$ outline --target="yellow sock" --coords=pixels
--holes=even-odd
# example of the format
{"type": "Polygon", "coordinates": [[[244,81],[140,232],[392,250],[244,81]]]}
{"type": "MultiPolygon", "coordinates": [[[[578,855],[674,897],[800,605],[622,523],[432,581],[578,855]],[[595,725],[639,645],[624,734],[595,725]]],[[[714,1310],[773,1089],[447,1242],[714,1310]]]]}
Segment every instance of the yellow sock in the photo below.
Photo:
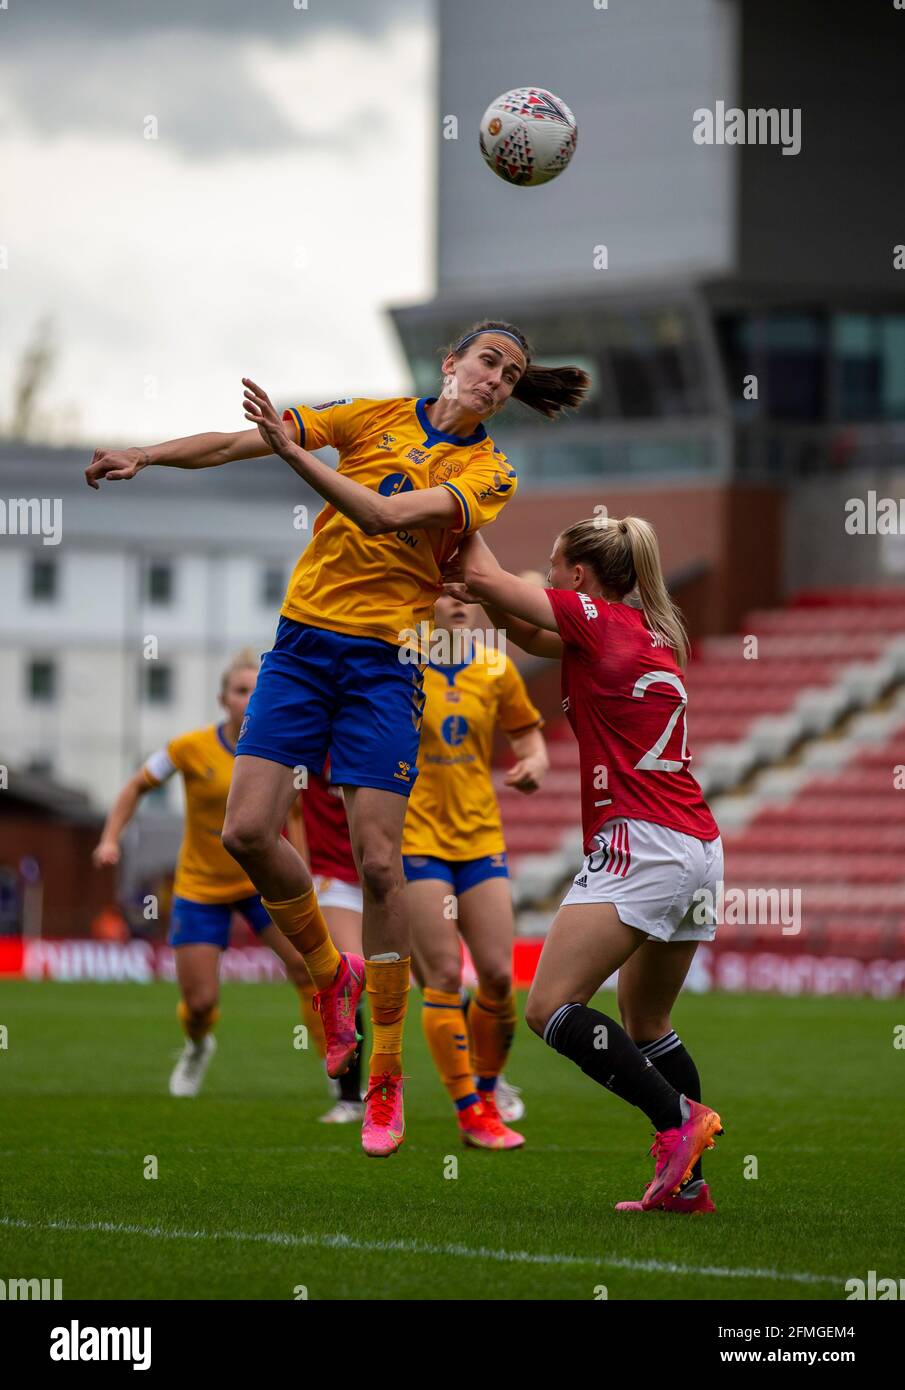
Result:
{"type": "Polygon", "coordinates": [[[296,950],[303,956],[310,975],[318,990],[323,990],[332,983],[340,964],[340,955],[330,937],[326,922],[318,904],[314,887],[307,892],[284,902],[269,902],[262,899],[263,904],[274,923],[292,943],[296,950]]]}
{"type": "Polygon", "coordinates": [[[475,1083],[470,1061],[466,1025],[459,992],[449,993],[430,988],[423,988],[422,1026],[425,1038],[442,1081],[454,1103],[475,1093],[475,1083]]]}
{"type": "Polygon", "coordinates": [[[504,1068],[511,1046],[517,1020],[516,998],[510,993],[504,1000],[493,1000],[483,995],[479,987],[468,1010],[468,1030],[471,1061],[476,1077],[497,1077],[504,1068]]]}
{"type": "Polygon", "coordinates": [[[199,1042],[211,1031],[218,1021],[220,1016],[220,1009],[215,1006],[200,1014],[194,1014],[189,1009],[184,999],[180,999],[177,1010],[179,1020],[185,1034],[193,1042],[199,1042]]]}
{"type": "Polygon", "coordinates": [[[370,1061],[370,1076],[378,1076],[386,1072],[401,1073],[402,1038],[410,980],[411,958],[407,957],[400,960],[384,961],[369,959],[365,961],[366,989],[369,999],[372,1024],[372,1049],[370,1061]]]}
{"type": "Polygon", "coordinates": [[[321,1014],[315,1011],[313,1003],[315,988],[313,981],[298,988],[301,1016],[304,1023],[319,1055],[323,1059],[326,1054],[326,1045],[321,1014]]]}

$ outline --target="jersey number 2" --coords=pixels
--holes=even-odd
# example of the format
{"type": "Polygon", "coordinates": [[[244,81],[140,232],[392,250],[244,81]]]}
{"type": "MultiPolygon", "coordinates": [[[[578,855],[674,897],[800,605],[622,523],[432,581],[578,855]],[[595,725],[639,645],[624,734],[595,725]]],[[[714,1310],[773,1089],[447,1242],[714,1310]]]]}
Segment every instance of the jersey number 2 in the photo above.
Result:
{"type": "Polygon", "coordinates": [[[686,720],[687,694],[682,682],[674,673],[666,671],[651,671],[640,677],[633,687],[632,695],[636,698],[643,698],[648,687],[657,683],[664,683],[673,687],[680,696],[680,701],[657,741],[641,758],[635,765],[635,770],[656,770],[670,772],[680,772],[687,760],[687,724],[686,720]],[[681,715],[683,723],[683,735],[680,761],[660,757],[667,745],[681,715]]]}

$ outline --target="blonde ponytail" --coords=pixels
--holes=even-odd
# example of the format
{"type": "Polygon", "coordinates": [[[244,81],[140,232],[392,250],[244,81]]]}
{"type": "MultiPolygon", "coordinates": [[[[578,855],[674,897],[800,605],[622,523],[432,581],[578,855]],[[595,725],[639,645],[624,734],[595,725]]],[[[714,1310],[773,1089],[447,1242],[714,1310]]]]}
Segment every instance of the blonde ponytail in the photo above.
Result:
{"type": "Polygon", "coordinates": [[[684,622],[665,585],[655,530],[645,519],[630,516],[620,520],[599,515],[578,522],[565,529],[559,537],[567,564],[588,564],[603,589],[616,593],[621,600],[636,589],[648,628],[672,649],[679,665],[684,668],[688,661],[689,644],[684,622]]]}
{"type": "Polygon", "coordinates": [[[622,520],[630,542],[639,598],[648,625],[652,632],[663,638],[674,651],[679,666],[684,669],[688,662],[689,646],[686,628],[680,612],[668,593],[662,571],[657,539],[653,527],[645,520],[635,517],[627,517],[622,520]]]}

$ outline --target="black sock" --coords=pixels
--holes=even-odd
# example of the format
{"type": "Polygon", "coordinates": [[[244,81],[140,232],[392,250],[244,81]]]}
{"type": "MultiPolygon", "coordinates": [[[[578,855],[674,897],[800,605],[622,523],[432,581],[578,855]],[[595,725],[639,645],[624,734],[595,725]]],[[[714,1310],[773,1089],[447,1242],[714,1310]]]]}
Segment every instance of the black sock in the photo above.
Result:
{"type": "MultiPolygon", "coordinates": [[[[701,1088],[699,1074],[692,1058],[675,1032],[671,1031],[660,1038],[647,1042],[639,1041],[637,1045],[640,1051],[651,1060],[658,1071],[675,1089],[697,1103],[701,1101],[701,1088]]],[[[700,1157],[693,1167],[689,1181],[694,1182],[702,1179],[702,1162],[700,1157]]]]}
{"type": "Polygon", "coordinates": [[[682,1124],[680,1095],[641,1052],[615,1020],[586,1006],[573,1003],[562,1006],[551,1016],[544,1033],[544,1040],[552,1047],[575,1062],[585,1074],[644,1112],[659,1132],[682,1124]]]}
{"type": "MultiPolygon", "coordinates": [[[[363,1040],[347,1072],[339,1078],[340,1090],[340,1098],[345,1101],[361,1102],[361,1094],[362,1053],[365,1045],[363,1040]]],[[[359,1006],[356,1015],[356,1027],[359,1034],[364,1036],[364,1010],[359,1006]]]]}

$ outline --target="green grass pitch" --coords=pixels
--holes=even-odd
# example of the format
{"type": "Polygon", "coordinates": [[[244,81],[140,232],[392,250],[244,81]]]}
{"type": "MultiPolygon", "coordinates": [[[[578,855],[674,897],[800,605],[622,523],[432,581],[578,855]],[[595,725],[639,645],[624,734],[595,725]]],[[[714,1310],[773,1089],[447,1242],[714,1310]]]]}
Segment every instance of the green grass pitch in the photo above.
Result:
{"type": "MultiPolygon", "coordinates": [[[[398,1156],[377,1162],[361,1155],[357,1127],[316,1124],[328,1100],[316,1055],[292,1047],[297,1005],[288,985],[224,985],[217,1053],[198,1100],[173,1100],[166,1092],[168,1074],[180,1042],[172,985],[0,984],[0,1024],[8,1029],[0,1057],[0,1275],[62,1278],[64,1298],[249,1299],[322,1299],[595,1299],[603,1286],[609,1299],[844,1299],[846,1278],[898,1275],[903,1251],[894,1216],[901,1171],[899,1112],[905,1053],[893,1047],[902,1001],[713,995],[682,997],[672,1020],[698,1062],[708,1101],[720,1109],[727,1132],[704,1162],[719,1212],[707,1218],[615,1214],[615,1201],[639,1197],[652,1170],[646,1117],[604,1092],[521,1026],[507,1074],[523,1089],[528,1108],[523,1152],[488,1153],[465,1150],[423,1042],[414,994],[407,1035],[407,1141],[398,1156]],[[157,1158],[157,1178],[144,1177],[149,1155],[157,1158]]],[[[597,1002],[614,1014],[613,994],[597,1002]]]]}

